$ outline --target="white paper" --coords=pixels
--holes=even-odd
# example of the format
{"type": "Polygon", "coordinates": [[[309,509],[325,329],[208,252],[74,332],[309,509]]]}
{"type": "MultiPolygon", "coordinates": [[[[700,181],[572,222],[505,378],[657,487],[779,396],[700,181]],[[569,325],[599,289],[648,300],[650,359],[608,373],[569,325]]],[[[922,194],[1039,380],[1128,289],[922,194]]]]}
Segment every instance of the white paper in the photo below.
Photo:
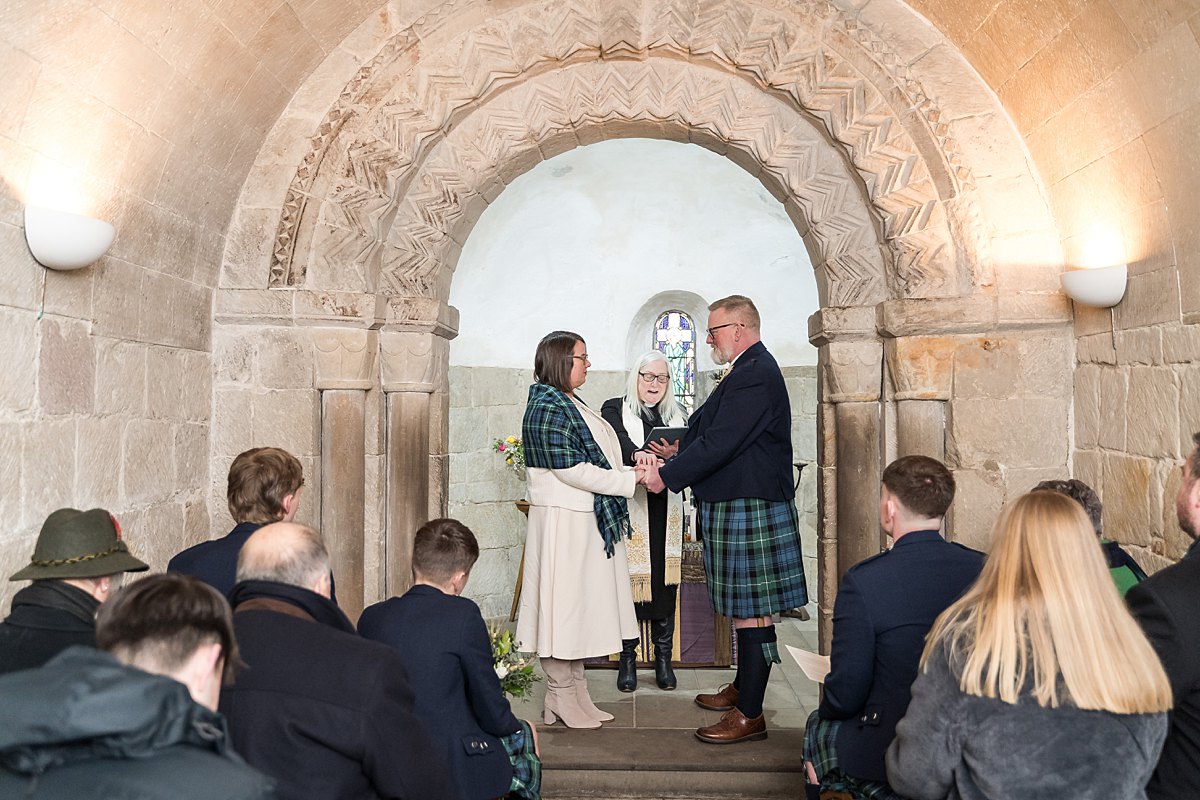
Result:
{"type": "Polygon", "coordinates": [[[830,658],[813,652],[791,646],[785,645],[787,650],[809,679],[818,683],[823,683],[830,670],[830,658]]]}

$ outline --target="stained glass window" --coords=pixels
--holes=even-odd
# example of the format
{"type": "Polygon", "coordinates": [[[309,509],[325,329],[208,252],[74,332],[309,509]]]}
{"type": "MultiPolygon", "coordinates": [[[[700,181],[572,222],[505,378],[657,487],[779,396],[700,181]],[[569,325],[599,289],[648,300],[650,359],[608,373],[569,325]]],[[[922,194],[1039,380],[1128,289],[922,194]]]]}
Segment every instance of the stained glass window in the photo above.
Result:
{"type": "Polygon", "coordinates": [[[693,411],[695,399],[696,369],[696,331],[692,318],[682,311],[673,310],[662,313],[656,322],[653,337],[653,347],[663,353],[669,361],[674,375],[673,390],[676,398],[689,414],[693,411]]]}

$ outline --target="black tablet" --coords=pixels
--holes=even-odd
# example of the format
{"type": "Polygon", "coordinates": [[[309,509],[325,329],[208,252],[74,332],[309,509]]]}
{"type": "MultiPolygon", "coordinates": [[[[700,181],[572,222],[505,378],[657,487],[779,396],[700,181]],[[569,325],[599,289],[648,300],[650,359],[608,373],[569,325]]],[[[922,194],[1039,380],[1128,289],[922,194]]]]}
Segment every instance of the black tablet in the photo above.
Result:
{"type": "Polygon", "coordinates": [[[646,443],[656,442],[664,438],[669,444],[673,444],[678,440],[682,440],[686,432],[686,427],[654,427],[647,436],[646,443]]]}

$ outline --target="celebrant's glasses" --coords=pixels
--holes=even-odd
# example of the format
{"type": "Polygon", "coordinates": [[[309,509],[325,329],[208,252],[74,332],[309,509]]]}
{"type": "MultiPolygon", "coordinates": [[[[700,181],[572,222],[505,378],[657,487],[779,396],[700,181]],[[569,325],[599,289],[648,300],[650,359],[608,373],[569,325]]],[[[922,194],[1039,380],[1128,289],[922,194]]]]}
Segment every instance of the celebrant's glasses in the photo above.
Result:
{"type": "Polygon", "coordinates": [[[640,372],[639,376],[642,380],[648,383],[652,383],[657,382],[658,384],[665,385],[669,383],[670,379],[669,375],[658,375],[651,373],[640,372]]]}
{"type": "Polygon", "coordinates": [[[581,355],[573,355],[573,354],[568,357],[575,359],[586,361],[588,360],[588,355],[589,354],[585,353],[581,355]]]}
{"type": "Polygon", "coordinates": [[[707,336],[711,338],[715,337],[715,332],[723,328],[737,325],[741,325],[744,323],[737,322],[732,323],[728,323],[712,327],[706,329],[707,336]]]}

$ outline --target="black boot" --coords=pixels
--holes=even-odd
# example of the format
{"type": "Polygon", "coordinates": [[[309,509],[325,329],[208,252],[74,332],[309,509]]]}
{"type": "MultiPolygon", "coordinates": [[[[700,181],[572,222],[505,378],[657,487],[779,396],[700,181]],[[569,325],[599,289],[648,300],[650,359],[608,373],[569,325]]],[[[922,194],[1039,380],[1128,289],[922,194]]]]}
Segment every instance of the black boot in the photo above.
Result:
{"type": "Polygon", "coordinates": [[[677,685],[677,680],[672,668],[671,659],[674,629],[674,617],[652,620],[652,638],[655,648],[655,677],[657,686],[664,690],[674,690],[677,685]]]}
{"type": "Polygon", "coordinates": [[[640,639],[634,639],[622,640],[622,650],[619,657],[619,663],[617,677],[617,688],[623,692],[635,692],[637,685],[636,658],[636,651],[640,639]]]}

